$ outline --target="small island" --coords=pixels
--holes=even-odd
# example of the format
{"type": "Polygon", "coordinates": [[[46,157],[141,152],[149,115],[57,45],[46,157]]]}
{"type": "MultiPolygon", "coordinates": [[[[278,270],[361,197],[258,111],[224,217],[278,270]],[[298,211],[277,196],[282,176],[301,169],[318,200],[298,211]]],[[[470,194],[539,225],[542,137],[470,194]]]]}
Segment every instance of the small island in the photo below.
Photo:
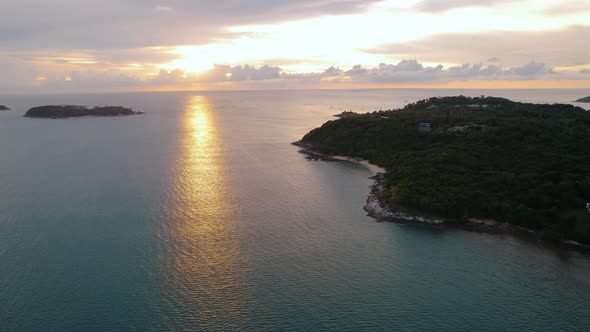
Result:
{"type": "Polygon", "coordinates": [[[346,156],[364,159],[384,168],[386,172],[376,177],[365,209],[379,220],[418,223],[439,227],[444,225],[494,233],[514,233],[518,231],[536,235],[540,238],[562,242],[590,244],[590,112],[569,104],[535,104],[515,102],[502,98],[457,96],[432,98],[409,104],[401,109],[375,112],[332,120],[306,134],[297,145],[315,154],[308,154],[308,159],[330,159],[321,156],[346,156]]]}
{"type": "Polygon", "coordinates": [[[125,116],[143,114],[143,112],[138,112],[134,111],[130,108],[119,106],[98,106],[90,108],[84,106],[68,105],[49,105],[47,106],[42,106],[34,107],[27,111],[24,117],[37,118],[50,118],[55,119],[88,116],[98,116],[102,117],[107,116],[125,116]]]}
{"type": "Polygon", "coordinates": [[[10,108],[8,108],[8,107],[4,105],[0,105],[0,111],[10,110],[10,108]]]}
{"type": "Polygon", "coordinates": [[[575,102],[584,103],[590,103],[590,96],[582,98],[581,98],[575,101],[575,102]]]}

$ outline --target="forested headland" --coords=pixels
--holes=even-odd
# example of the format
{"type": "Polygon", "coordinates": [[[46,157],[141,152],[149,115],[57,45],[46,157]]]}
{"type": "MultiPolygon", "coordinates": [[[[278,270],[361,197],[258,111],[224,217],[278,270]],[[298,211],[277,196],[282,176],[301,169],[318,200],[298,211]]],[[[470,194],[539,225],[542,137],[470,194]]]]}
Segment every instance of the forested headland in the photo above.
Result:
{"type": "Polygon", "coordinates": [[[569,239],[588,244],[590,240],[590,212],[586,204],[590,201],[590,113],[581,108],[565,104],[535,104],[515,102],[503,98],[458,96],[432,98],[412,103],[401,109],[349,116],[328,122],[304,136],[302,141],[322,153],[359,157],[386,168],[386,186],[381,195],[386,200],[412,210],[460,223],[470,218],[488,218],[536,230],[546,238],[557,240],[569,239]]]}

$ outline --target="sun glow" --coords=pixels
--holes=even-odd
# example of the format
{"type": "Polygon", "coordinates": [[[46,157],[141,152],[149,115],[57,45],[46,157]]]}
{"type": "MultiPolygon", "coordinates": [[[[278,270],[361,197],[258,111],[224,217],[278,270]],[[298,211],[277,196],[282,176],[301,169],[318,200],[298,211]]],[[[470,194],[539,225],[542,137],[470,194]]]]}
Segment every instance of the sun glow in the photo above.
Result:
{"type": "MultiPolygon", "coordinates": [[[[276,65],[291,73],[300,73],[323,70],[331,66],[347,68],[360,63],[366,66],[402,61],[393,54],[381,54],[365,51],[390,43],[403,43],[422,39],[432,35],[435,30],[437,34],[452,33],[475,33],[483,31],[539,31],[561,29],[572,24],[584,22],[580,15],[547,17],[539,12],[531,12],[522,3],[511,5],[511,12],[507,13],[495,8],[468,7],[441,13],[434,13],[410,11],[406,7],[416,5],[416,1],[407,1],[402,7],[398,2],[386,1],[362,14],[334,16],[323,16],[293,21],[256,25],[230,26],[225,29],[237,38],[221,39],[214,43],[203,45],[192,45],[177,46],[171,52],[178,58],[162,66],[166,70],[181,69],[190,73],[201,73],[212,69],[215,64],[224,65],[276,65]]],[[[549,3],[542,2],[546,7],[549,3]]]]}
{"type": "Polygon", "coordinates": [[[205,72],[213,68],[215,60],[214,54],[205,50],[189,46],[181,46],[173,50],[172,53],[178,56],[179,58],[169,63],[162,66],[162,68],[170,70],[177,69],[184,69],[186,72],[197,73],[205,72]]]}
{"type": "MultiPolygon", "coordinates": [[[[171,27],[169,40],[167,30],[141,47],[89,48],[34,48],[28,51],[15,48],[0,51],[0,66],[15,73],[6,76],[5,88],[13,89],[12,76],[25,77],[16,89],[41,88],[51,90],[83,89],[94,90],[209,90],[224,89],[311,88],[313,83],[309,77],[322,77],[325,70],[333,66],[345,72],[357,64],[370,69],[382,64],[396,64],[404,60],[415,60],[425,67],[435,67],[440,64],[447,68],[469,64],[492,64],[505,68],[523,66],[532,61],[552,67],[556,75],[537,76],[535,80],[587,80],[589,65],[584,53],[588,46],[583,37],[587,32],[590,7],[586,1],[523,0],[514,2],[435,1],[407,0],[384,0],[347,12],[315,12],[311,15],[293,16],[280,14],[272,20],[241,19],[215,21],[210,28],[195,34],[191,29],[171,27]],[[239,75],[240,68],[224,68],[249,65],[246,75],[239,75]],[[520,37],[527,41],[537,37],[541,42],[518,43],[520,37]],[[563,45],[552,45],[551,39],[564,40],[563,45]],[[253,73],[262,66],[279,67],[253,73]],[[579,39],[579,43],[569,45],[564,41],[579,39]],[[560,34],[577,38],[558,38],[560,34]],[[538,38],[546,32],[547,39],[538,38]]],[[[426,86],[439,83],[437,75],[421,76],[425,80],[399,75],[399,79],[387,83],[426,86]]],[[[322,88],[339,88],[348,77],[321,78],[322,88]]],[[[159,15],[178,15],[173,6],[161,6],[154,9],[159,15]]],[[[457,76],[454,80],[468,87],[473,78],[457,76]]],[[[367,87],[378,83],[367,80],[363,82],[350,82],[367,87]]],[[[293,3],[294,8],[306,5],[293,3]]]]}

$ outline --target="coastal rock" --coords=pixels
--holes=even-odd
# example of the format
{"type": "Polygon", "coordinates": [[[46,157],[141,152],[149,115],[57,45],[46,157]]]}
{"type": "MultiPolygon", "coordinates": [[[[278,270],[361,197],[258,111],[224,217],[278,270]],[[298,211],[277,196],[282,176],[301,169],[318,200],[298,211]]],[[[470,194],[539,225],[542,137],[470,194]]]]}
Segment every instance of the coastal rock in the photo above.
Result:
{"type": "Polygon", "coordinates": [[[401,223],[410,223],[421,224],[431,226],[441,226],[445,224],[445,220],[443,219],[430,217],[410,215],[402,210],[387,206],[380,199],[379,194],[384,188],[384,177],[383,173],[379,173],[375,176],[371,178],[375,181],[371,187],[371,192],[363,209],[368,213],[368,215],[380,221],[385,221],[401,223]]]}
{"type": "Polygon", "coordinates": [[[582,98],[581,98],[575,101],[575,102],[584,103],[590,103],[590,96],[582,98]]]}
{"type": "Polygon", "coordinates": [[[84,106],[68,105],[50,105],[46,106],[40,106],[31,108],[24,116],[26,117],[39,118],[63,118],[87,116],[126,116],[139,114],[143,114],[143,112],[138,112],[134,111],[130,108],[119,106],[98,106],[90,108],[84,106]]]}
{"type": "Polygon", "coordinates": [[[294,145],[303,148],[297,152],[306,155],[305,159],[316,161],[322,160],[323,161],[341,161],[341,160],[331,156],[323,154],[313,151],[311,146],[301,141],[297,141],[292,143],[292,145],[294,145]]]}
{"type": "Polygon", "coordinates": [[[0,105],[0,111],[9,110],[11,109],[9,108],[8,107],[4,105],[0,105]]]}

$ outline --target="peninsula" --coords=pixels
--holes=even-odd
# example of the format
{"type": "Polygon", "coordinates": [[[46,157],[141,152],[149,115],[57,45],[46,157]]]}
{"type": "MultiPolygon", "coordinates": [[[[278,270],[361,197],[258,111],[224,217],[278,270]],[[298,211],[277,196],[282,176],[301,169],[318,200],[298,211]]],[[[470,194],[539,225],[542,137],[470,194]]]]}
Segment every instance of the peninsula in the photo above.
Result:
{"type": "Polygon", "coordinates": [[[9,110],[11,109],[9,108],[8,107],[4,105],[0,105],[0,111],[9,110]]]}
{"type": "Polygon", "coordinates": [[[575,102],[586,103],[590,103],[590,96],[582,98],[581,98],[575,101],[575,102]]]}
{"type": "Polygon", "coordinates": [[[537,231],[543,238],[551,240],[571,240],[590,245],[590,153],[590,113],[581,108],[564,104],[535,104],[514,102],[504,98],[456,96],[432,98],[407,105],[401,109],[368,113],[330,121],[306,134],[299,145],[324,155],[342,155],[365,159],[386,169],[385,173],[373,188],[370,198],[377,198],[379,205],[390,211],[389,216],[417,216],[406,220],[428,220],[433,224],[448,223],[460,225],[477,219],[487,226],[496,221],[516,227],[537,231]]]}
{"type": "Polygon", "coordinates": [[[333,115],[334,117],[343,118],[358,115],[358,113],[350,111],[345,111],[338,114],[333,115]]]}
{"type": "Polygon", "coordinates": [[[25,117],[38,118],[67,118],[71,117],[94,116],[126,116],[139,114],[143,114],[143,112],[138,112],[134,111],[130,108],[119,106],[98,106],[90,108],[84,106],[68,105],[50,105],[48,106],[40,106],[32,108],[26,112],[25,117]]]}

